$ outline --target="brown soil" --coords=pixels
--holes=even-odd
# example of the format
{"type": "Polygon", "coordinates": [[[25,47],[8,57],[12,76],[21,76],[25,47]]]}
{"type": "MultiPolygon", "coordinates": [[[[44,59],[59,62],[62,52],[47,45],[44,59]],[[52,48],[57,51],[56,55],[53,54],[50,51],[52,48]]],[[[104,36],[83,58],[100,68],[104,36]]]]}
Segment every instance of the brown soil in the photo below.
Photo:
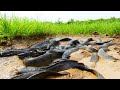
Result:
{"type": "MultiPolygon", "coordinates": [[[[113,62],[115,61],[112,60],[106,60],[102,58],[101,57],[95,66],[95,64],[90,62],[91,54],[91,53],[85,50],[80,50],[71,54],[71,60],[75,60],[83,63],[91,68],[95,69],[96,70],[102,74],[106,79],[120,79],[120,61],[113,62]]],[[[16,56],[13,56],[9,57],[4,57],[0,58],[0,79],[9,79],[15,76],[17,70],[25,67],[22,61],[16,56]]],[[[70,69],[65,71],[70,73],[69,75],[59,76],[49,76],[48,79],[96,79],[96,76],[91,73],[86,71],[82,71],[77,69],[70,69]]],[[[13,45],[11,46],[0,46],[0,50],[15,49],[24,48],[29,46],[33,44],[39,42],[41,42],[45,39],[39,38],[37,39],[27,39],[23,40],[19,39],[13,41],[13,45]]],[[[105,37],[101,37],[103,41],[109,40],[113,40],[118,44],[109,47],[110,51],[108,51],[108,54],[113,56],[119,59],[120,59],[120,38],[105,37]]],[[[72,37],[68,36],[69,37],[75,39],[84,40],[90,37],[91,36],[86,37],[82,36],[76,36],[72,37]]],[[[63,37],[54,37],[57,39],[62,38],[67,36],[61,36],[63,37]]],[[[62,45],[66,45],[67,43],[68,42],[63,42],[62,45]]],[[[91,37],[93,37],[92,35],[91,37]]]]}

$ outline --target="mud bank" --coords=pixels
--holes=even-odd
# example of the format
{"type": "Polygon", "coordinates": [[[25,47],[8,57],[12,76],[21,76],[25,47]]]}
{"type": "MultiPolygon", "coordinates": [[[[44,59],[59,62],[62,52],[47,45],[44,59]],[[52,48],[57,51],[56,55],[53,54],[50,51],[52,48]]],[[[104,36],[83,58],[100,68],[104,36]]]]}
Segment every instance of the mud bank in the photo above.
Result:
{"type": "MultiPolygon", "coordinates": [[[[83,63],[91,68],[95,69],[96,70],[102,74],[106,79],[120,79],[120,61],[116,61],[116,62],[108,60],[106,60],[102,58],[100,58],[98,62],[97,62],[95,66],[94,64],[90,62],[91,55],[92,54],[85,50],[80,50],[71,54],[71,58],[70,59],[78,61],[83,63]]],[[[22,61],[16,56],[12,56],[10,57],[4,57],[0,58],[0,79],[9,79],[15,75],[18,69],[24,68],[25,67],[22,61]]],[[[70,75],[58,76],[49,76],[48,79],[96,79],[96,76],[89,72],[83,71],[76,69],[71,69],[67,70],[64,70],[70,73],[70,75]]],[[[27,47],[35,43],[44,41],[44,38],[40,38],[36,39],[30,39],[20,40],[22,39],[13,40],[13,45],[9,46],[0,46],[0,50],[12,49],[16,49],[23,48],[27,47]]],[[[109,47],[110,51],[108,51],[108,54],[113,56],[119,59],[120,59],[120,38],[101,37],[101,39],[104,41],[109,40],[113,40],[118,44],[109,47]]],[[[89,37],[81,36],[73,36],[75,37],[68,36],[69,37],[73,39],[83,40],[89,38],[90,36],[89,37]]],[[[63,37],[54,37],[57,39],[62,38],[67,36],[62,36],[63,37]]],[[[68,42],[64,42],[60,44],[66,45],[67,43],[68,42]]]]}

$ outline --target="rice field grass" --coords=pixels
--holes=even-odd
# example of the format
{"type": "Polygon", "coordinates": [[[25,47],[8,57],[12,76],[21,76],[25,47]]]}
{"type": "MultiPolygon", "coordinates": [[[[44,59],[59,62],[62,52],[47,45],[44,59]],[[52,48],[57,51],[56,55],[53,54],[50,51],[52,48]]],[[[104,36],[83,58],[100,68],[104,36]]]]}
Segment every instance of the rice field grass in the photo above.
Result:
{"type": "Polygon", "coordinates": [[[90,35],[94,33],[95,32],[99,33],[101,35],[107,35],[105,34],[112,36],[116,35],[120,35],[120,18],[116,18],[112,17],[108,19],[104,19],[90,20],[81,21],[77,20],[76,21],[72,19],[66,22],[59,22],[61,21],[53,22],[48,22],[44,21],[44,22],[31,19],[26,18],[22,18],[14,17],[8,18],[5,16],[1,16],[0,19],[0,41],[13,39],[14,38],[19,36],[23,38],[34,36],[49,35],[79,35],[81,34],[86,35],[90,35]]]}

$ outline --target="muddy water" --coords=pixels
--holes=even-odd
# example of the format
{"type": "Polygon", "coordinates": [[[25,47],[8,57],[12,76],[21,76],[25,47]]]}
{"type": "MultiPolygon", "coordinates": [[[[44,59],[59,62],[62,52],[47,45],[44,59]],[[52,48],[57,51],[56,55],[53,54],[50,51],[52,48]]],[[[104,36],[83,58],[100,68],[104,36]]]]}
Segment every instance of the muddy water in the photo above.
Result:
{"type": "MultiPolygon", "coordinates": [[[[102,58],[100,58],[96,65],[93,63],[89,62],[91,57],[91,53],[85,50],[79,50],[73,53],[72,53],[70,58],[71,60],[75,60],[79,62],[83,62],[83,63],[91,68],[92,68],[96,70],[102,74],[106,79],[120,79],[120,61],[115,62],[111,60],[106,60],[102,58]]],[[[24,68],[25,67],[22,61],[16,56],[12,56],[10,57],[6,57],[0,58],[0,79],[9,79],[15,75],[18,69],[24,68]]],[[[70,69],[65,71],[70,73],[70,74],[62,76],[49,76],[48,79],[96,79],[96,76],[91,73],[86,71],[82,71],[77,69],[70,69]]],[[[13,45],[8,47],[6,46],[0,46],[0,50],[12,49],[16,49],[23,48],[27,47],[33,44],[38,42],[42,42],[44,39],[39,38],[37,39],[32,39],[20,40],[16,40],[12,41],[15,43],[13,45]]],[[[118,44],[109,47],[110,51],[108,51],[108,54],[113,56],[119,59],[120,59],[120,42],[119,38],[117,38],[101,37],[103,41],[114,39],[114,41],[118,44]]],[[[73,37],[67,36],[74,39],[84,40],[90,37],[79,36],[73,37]]],[[[63,42],[62,45],[66,45],[67,43],[68,42],[63,42]]],[[[56,37],[56,39],[63,38],[64,36],[62,37],[56,37]]]]}

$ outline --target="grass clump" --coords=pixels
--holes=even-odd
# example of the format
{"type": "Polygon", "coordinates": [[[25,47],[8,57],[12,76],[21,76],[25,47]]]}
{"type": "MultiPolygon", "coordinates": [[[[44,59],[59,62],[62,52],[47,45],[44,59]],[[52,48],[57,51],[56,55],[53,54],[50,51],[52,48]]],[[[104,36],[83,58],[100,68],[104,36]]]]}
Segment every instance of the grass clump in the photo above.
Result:
{"type": "Polygon", "coordinates": [[[5,39],[7,40],[12,39],[19,36],[23,38],[34,36],[49,35],[79,35],[81,34],[86,35],[90,35],[96,32],[100,34],[106,34],[111,36],[116,35],[120,35],[120,18],[114,18],[114,17],[107,19],[88,20],[82,21],[76,20],[76,21],[72,19],[66,22],[47,22],[43,22],[35,20],[31,20],[26,18],[22,18],[14,17],[8,18],[5,16],[1,16],[0,19],[0,39],[1,41],[5,39]]]}

